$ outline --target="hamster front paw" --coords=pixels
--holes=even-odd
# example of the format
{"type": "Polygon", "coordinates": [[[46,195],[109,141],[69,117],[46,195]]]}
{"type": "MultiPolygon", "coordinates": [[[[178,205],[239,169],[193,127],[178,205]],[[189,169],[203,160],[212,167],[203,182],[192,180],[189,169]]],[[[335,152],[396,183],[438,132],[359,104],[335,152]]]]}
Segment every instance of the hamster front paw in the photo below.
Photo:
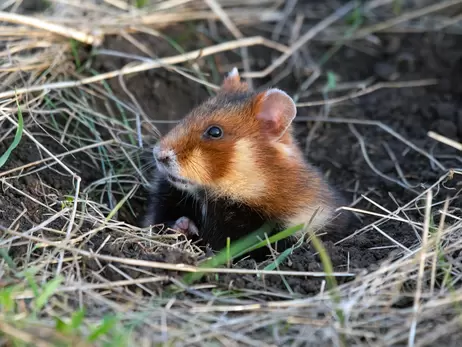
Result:
{"type": "Polygon", "coordinates": [[[193,221],[187,217],[183,216],[176,220],[172,228],[173,229],[182,233],[187,236],[199,236],[199,232],[197,227],[193,221]]]}

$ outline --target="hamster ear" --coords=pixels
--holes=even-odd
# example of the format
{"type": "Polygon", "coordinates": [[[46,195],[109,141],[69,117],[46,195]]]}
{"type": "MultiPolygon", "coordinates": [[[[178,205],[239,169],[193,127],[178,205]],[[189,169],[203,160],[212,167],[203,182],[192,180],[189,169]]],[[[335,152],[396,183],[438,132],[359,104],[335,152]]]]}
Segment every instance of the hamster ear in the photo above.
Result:
{"type": "Polygon", "coordinates": [[[238,92],[247,91],[248,87],[247,83],[243,82],[241,82],[240,76],[237,68],[235,66],[228,74],[226,78],[224,80],[221,86],[221,88],[219,92],[228,92],[226,93],[234,92],[238,92]]]}
{"type": "Polygon", "coordinates": [[[277,141],[284,134],[291,124],[296,115],[297,111],[295,103],[289,95],[283,91],[275,88],[260,93],[256,96],[255,115],[257,119],[261,122],[263,132],[273,140],[277,141]]]}

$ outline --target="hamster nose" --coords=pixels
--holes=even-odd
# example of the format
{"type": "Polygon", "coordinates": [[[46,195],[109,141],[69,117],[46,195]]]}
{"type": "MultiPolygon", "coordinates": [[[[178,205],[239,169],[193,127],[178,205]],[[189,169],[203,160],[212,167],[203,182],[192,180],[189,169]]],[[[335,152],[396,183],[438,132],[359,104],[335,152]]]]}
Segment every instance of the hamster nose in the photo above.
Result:
{"type": "Polygon", "coordinates": [[[171,159],[171,157],[165,152],[160,152],[156,157],[157,160],[161,163],[165,165],[168,165],[171,159]]]}
{"type": "Polygon", "coordinates": [[[165,165],[169,165],[172,159],[172,155],[171,151],[161,149],[159,146],[155,146],[153,152],[154,156],[157,161],[165,165]]]}

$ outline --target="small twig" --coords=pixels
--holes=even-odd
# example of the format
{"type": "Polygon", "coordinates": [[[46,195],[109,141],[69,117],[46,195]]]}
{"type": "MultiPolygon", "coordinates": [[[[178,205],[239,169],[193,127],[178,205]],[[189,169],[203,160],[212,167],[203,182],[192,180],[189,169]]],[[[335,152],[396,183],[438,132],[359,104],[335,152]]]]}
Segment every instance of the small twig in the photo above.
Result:
{"type": "MultiPolygon", "coordinates": [[[[54,214],[49,218],[36,226],[30,229],[23,232],[22,235],[29,235],[41,230],[54,221],[66,214],[69,210],[68,208],[64,208],[55,214],[54,214]]],[[[21,238],[22,237],[16,236],[12,236],[14,237],[4,239],[4,240],[0,241],[0,247],[2,247],[7,244],[21,238]]]]}
{"type": "Polygon", "coordinates": [[[42,20],[35,17],[22,15],[14,13],[0,11],[0,22],[8,22],[17,24],[21,24],[30,26],[47,31],[82,42],[86,44],[99,46],[103,40],[102,35],[92,35],[75,29],[69,28],[42,20]]]}
{"type": "Polygon", "coordinates": [[[287,0],[283,12],[283,17],[275,26],[271,36],[271,40],[278,41],[281,33],[290,15],[295,8],[298,2],[298,0],[287,0]]]}
{"type": "MultiPolygon", "coordinates": [[[[405,219],[398,216],[396,210],[395,212],[391,212],[390,215],[387,215],[379,213],[351,207],[345,206],[343,206],[337,209],[342,210],[346,210],[358,213],[374,216],[380,217],[388,220],[392,220],[401,221],[399,222],[410,224],[421,227],[422,223],[410,221],[405,219]]],[[[372,223],[371,226],[372,226],[378,223],[372,223]]]]}
{"type": "Polygon", "coordinates": [[[408,343],[408,347],[414,346],[415,337],[419,310],[420,304],[420,298],[422,293],[423,277],[425,265],[425,261],[427,248],[427,242],[429,233],[431,208],[432,196],[432,191],[431,189],[427,191],[427,196],[425,209],[424,226],[422,242],[420,253],[420,261],[418,273],[416,293],[415,294],[413,309],[413,318],[410,329],[408,343]]]}
{"type": "Polygon", "coordinates": [[[397,184],[405,189],[413,192],[418,195],[418,192],[408,186],[400,181],[389,176],[383,173],[375,167],[375,166],[370,159],[368,155],[364,139],[359,133],[356,129],[353,124],[348,124],[349,127],[352,133],[354,134],[358,141],[364,158],[366,162],[369,166],[375,173],[381,177],[394,183],[397,184]]]}
{"type": "Polygon", "coordinates": [[[273,62],[270,66],[263,70],[258,72],[253,72],[249,74],[242,75],[243,77],[262,78],[266,77],[293,55],[293,53],[300,49],[303,46],[310,40],[320,32],[324,30],[338,20],[347,14],[351,10],[355,7],[356,3],[355,1],[352,1],[339,8],[333,13],[324,19],[314,26],[309,30],[290,47],[288,51],[283,54],[273,62]]]}
{"type": "MultiPolygon", "coordinates": [[[[55,158],[60,158],[73,154],[90,149],[110,144],[118,142],[117,141],[113,139],[102,142],[98,143],[97,143],[82,147],[63,153],[56,155],[55,158]]],[[[30,167],[38,165],[54,159],[53,157],[48,157],[43,159],[32,162],[0,173],[0,177],[2,177],[18,171],[21,171],[30,167]]]]}
{"type": "Polygon", "coordinates": [[[238,48],[261,45],[284,52],[288,49],[285,46],[274,42],[260,36],[256,36],[243,39],[235,40],[196,50],[187,53],[169,57],[150,62],[141,63],[130,66],[125,66],[124,68],[95,76],[82,79],[78,81],[67,81],[47,84],[23,88],[18,88],[16,91],[12,90],[0,93],[0,99],[6,98],[10,98],[16,95],[21,95],[27,93],[39,91],[61,89],[77,87],[83,85],[99,82],[122,75],[126,75],[144,71],[154,69],[168,65],[173,65],[197,59],[198,56],[204,57],[218,53],[231,50],[238,48]]]}
{"type": "Polygon", "coordinates": [[[423,80],[410,81],[396,82],[381,82],[356,92],[351,93],[347,95],[339,97],[326,100],[322,100],[309,102],[303,102],[295,104],[298,107],[303,107],[322,106],[328,104],[330,105],[339,103],[362,96],[369,94],[380,89],[391,88],[401,88],[420,87],[434,85],[438,83],[438,79],[427,79],[423,80]]]}
{"type": "Polygon", "coordinates": [[[365,120],[342,118],[328,118],[320,117],[304,116],[294,118],[295,122],[317,121],[335,123],[356,124],[367,125],[371,125],[379,127],[408,146],[415,151],[426,157],[431,161],[437,165],[442,171],[447,171],[446,167],[443,165],[435,158],[427,152],[418,147],[411,142],[407,140],[388,126],[379,121],[365,120]]]}
{"type": "Polygon", "coordinates": [[[394,239],[384,232],[379,228],[377,226],[373,225],[372,227],[382,235],[392,242],[393,243],[401,248],[407,252],[411,253],[412,251],[396,240],[394,239]]]}
{"type": "MultiPolygon", "coordinates": [[[[68,243],[71,237],[71,232],[74,225],[74,223],[76,216],[78,200],[80,192],[80,184],[81,180],[80,176],[75,175],[74,178],[76,180],[76,184],[73,205],[70,219],[66,232],[66,236],[64,242],[68,243]]],[[[56,273],[56,275],[59,275],[61,270],[64,257],[64,250],[61,250],[57,268],[56,273]]]]}
{"type": "MultiPolygon", "coordinates": [[[[367,211],[352,208],[348,207],[340,207],[343,209],[352,210],[353,212],[357,211],[363,213],[380,216],[382,218],[367,225],[361,228],[360,229],[336,242],[335,245],[341,244],[347,240],[352,238],[370,229],[372,225],[378,225],[390,219],[394,219],[394,217],[386,216],[367,211]]],[[[413,199],[409,202],[393,211],[393,215],[398,215],[400,212],[405,210],[415,203],[417,201],[423,198],[428,190],[437,187],[445,181],[450,176],[450,172],[446,171],[443,175],[426,190],[413,199]]],[[[415,225],[420,225],[422,224],[403,219],[403,222],[407,223],[411,223],[415,225]]]]}
{"type": "Polygon", "coordinates": [[[443,210],[441,214],[440,221],[435,240],[435,246],[434,244],[435,250],[434,255],[432,261],[431,279],[430,284],[430,292],[432,296],[434,292],[435,283],[436,279],[436,269],[438,261],[439,250],[441,237],[443,232],[443,230],[445,223],[445,218],[448,210],[449,204],[449,199],[446,199],[444,205],[443,210]]]}
{"type": "MultiPolygon", "coordinates": [[[[204,0],[205,2],[211,9],[220,19],[224,25],[232,34],[236,39],[241,39],[245,37],[242,33],[233,22],[226,13],[217,1],[213,0],[204,0]]],[[[248,51],[246,47],[242,47],[241,52],[243,60],[244,71],[248,74],[250,70],[250,67],[248,51]]],[[[246,81],[248,84],[250,89],[253,89],[253,84],[251,78],[247,76],[246,81]]]]}
{"type": "MultiPolygon", "coordinates": [[[[23,129],[23,133],[40,148],[45,152],[61,166],[66,171],[73,177],[77,177],[77,175],[67,166],[60,160],[34,137],[32,134],[25,129],[23,129]]],[[[17,127],[20,125],[15,121],[15,120],[8,116],[7,117],[7,118],[11,123],[17,127]]]]}
{"type": "Polygon", "coordinates": [[[432,131],[429,131],[427,134],[429,137],[454,148],[459,150],[462,151],[462,143],[457,142],[442,135],[436,133],[432,131]]]}
{"type": "Polygon", "coordinates": [[[410,20],[416,18],[424,16],[433,12],[439,11],[451,6],[462,3],[462,0],[451,0],[447,1],[442,1],[426,7],[416,10],[405,13],[402,15],[363,29],[359,31],[349,39],[352,40],[363,38],[371,34],[391,27],[396,25],[410,20]]]}
{"type": "MultiPolygon", "coordinates": [[[[404,183],[405,184],[410,188],[414,188],[413,187],[407,180],[405,177],[400,165],[395,155],[389,146],[385,141],[383,144],[383,145],[385,149],[386,150],[395,166],[395,168],[398,174],[404,183]]],[[[413,186],[415,187],[417,187],[418,186],[413,186]]]]}

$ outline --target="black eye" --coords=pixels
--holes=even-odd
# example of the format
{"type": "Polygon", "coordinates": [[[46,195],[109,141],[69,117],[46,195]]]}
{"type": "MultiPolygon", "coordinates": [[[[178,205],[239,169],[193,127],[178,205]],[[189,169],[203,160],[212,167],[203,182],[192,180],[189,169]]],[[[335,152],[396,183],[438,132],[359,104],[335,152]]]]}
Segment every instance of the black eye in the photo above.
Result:
{"type": "Polygon", "coordinates": [[[210,138],[217,139],[221,138],[223,136],[223,132],[221,128],[217,126],[211,126],[206,130],[205,135],[210,138]]]}

